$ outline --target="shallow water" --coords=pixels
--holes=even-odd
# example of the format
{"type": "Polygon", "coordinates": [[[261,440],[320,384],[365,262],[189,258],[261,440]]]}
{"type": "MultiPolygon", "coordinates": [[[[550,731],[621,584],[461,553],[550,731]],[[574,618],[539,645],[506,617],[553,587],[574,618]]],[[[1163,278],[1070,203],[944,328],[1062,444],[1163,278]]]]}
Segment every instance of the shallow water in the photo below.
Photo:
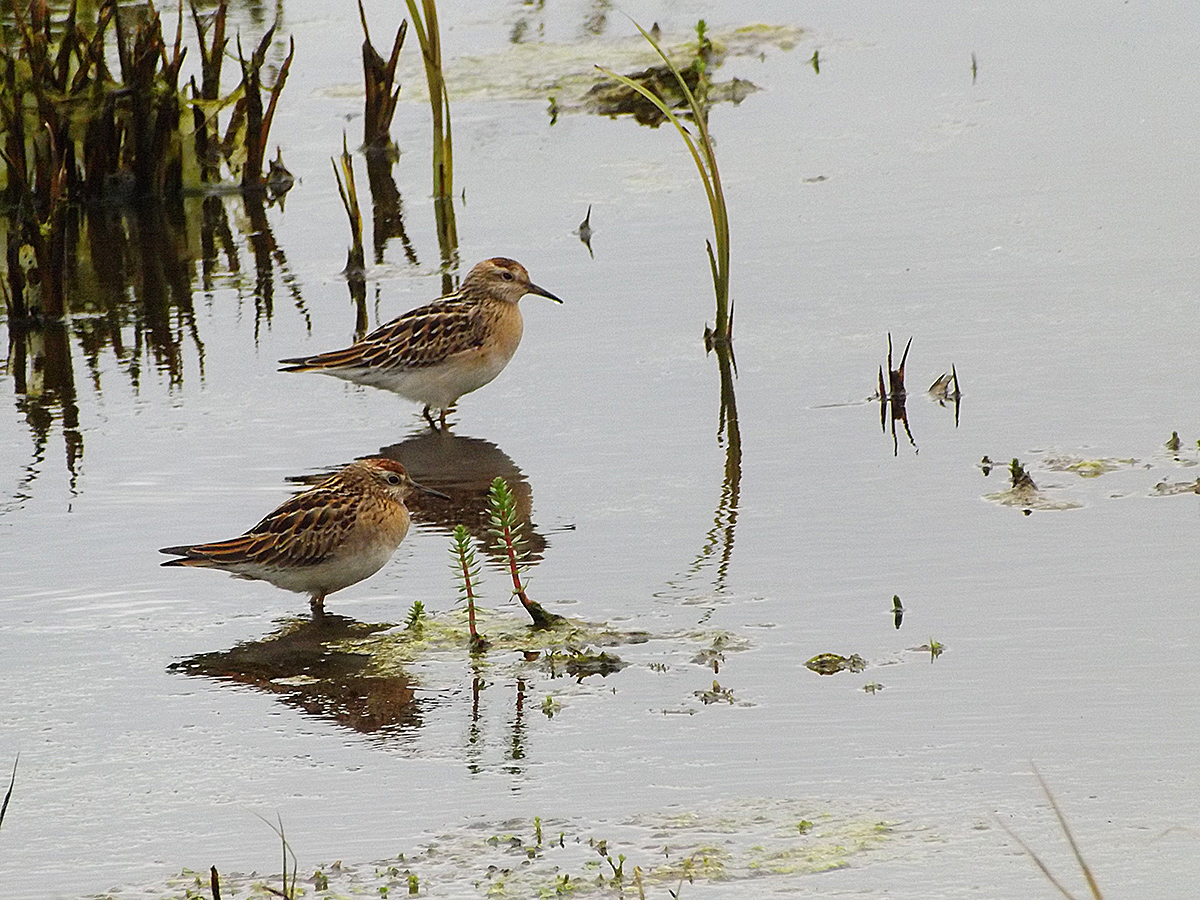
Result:
{"type": "MultiPolygon", "coordinates": [[[[433,896],[473,896],[472,880],[421,855],[436,843],[468,857],[479,834],[528,832],[535,815],[575,836],[603,838],[649,872],[663,815],[739,821],[728,839],[743,856],[775,825],[813,808],[847,824],[888,822],[888,837],[826,873],[762,876],[762,892],[882,897],[1049,896],[1052,889],[995,821],[1007,823],[1074,885],[1082,885],[1030,764],[1045,775],[1106,892],[1169,897],[1200,881],[1194,813],[1200,806],[1200,700],[1193,686],[1200,621],[1194,562],[1200,518],[1195,495],[1156,496],[1155,484],[1196,480],[1196,350],[1197,43],[1182,6],[878,12],[832,3],[715,12],[695,4],[625,6],[633,17],[681,34],[702,15],[716,28],[758,19],[807,29],[795,50],[727,61],[719,75],[747,77],[763,90],[711,116],[731,217],[742,460],[735,517],[726,504],[726,448],[718,441],[718,368],[700,340],[712,313],[703,194],[677,134],[574,114],[549,124],[544,100],[465,99],[453,107],[462,260],[511,254],[565,305],[526,298],[524,345],[497,381],[460,402],[449,456],[469,485],[472,453],[521,480],[541,546],[529,593],[553,611],[654,636],[617,650],[630,667],[576,684],[497,652],[478,673],[465,655],[441,651],[410,667],[417,712],[402,726],[367,734],[256,689],[170,670],[175,662],[262,638],[305,609],[304,598],[210,573],[160,570],[158,546],[234,535],[282,500],[300,477],[388,447],[428,445],[415,410],[393,396],[320,377],[277,374],[277,358],[344,345],[356,325],[342,270],[348,233],[327,160],[358,127],[359,26],[339,5],[291,2],[283,16],[298,56],[273,133],[300,184],[267,217],[277,252],[261,267],[240,200],[224,199],[238,265],[217,254],[208,281],[189,275],[195,331],[172,296],[164,346],[134,302],[72,321],[66,340],[74,390],[23,399],[14,375],[0,376],[0,590],[0,771],[20,751],[16,785],[0,836],[0,882],[6,897],[78,897],[164,884],[183,869],[278,872],[278,838],[258,817],[282,820],[303,875],[336,859],[357,867],[406,853],[433,896]],[[916,446],[882,431],[873,392],[889,334],[908,354],[908,417],[916,446]],[[1079,508],[1030,514],[984,498],[1007,487],[1005,464],[1017,456],[1048,496],[1079,508]],[[822,651],[864,656],[866,671],[818,677],[803,662],[822,651]],[[960,420],[923,391],[953,364],[963,384],[960,420]],[[737,640],[716,671],[693,659],[719,632],[737,640]],[[1092,479],[1063,467],[1062,460],[1133,460],[1092,479]],[[594,260],[573,233],[591,203],[594,260]],[[125,349],[84,338],[111,325],[125,349]],[[715,678],[735,702],[702,703],[715,678]],[[933,638],[946,648],[936,660],[914,649],[933,638]],[[907,609],[899,632],[890,613],[895,593],[907,609]]],[[[367,274],[371,325],[433,298],[441,289],[429,194],[427,110],[402,103],[392,132],[405,152],[395,170],[416,265],[396,239],[367,274]]],[[[445,521],[431,513],[378,575],[329,599],[330,611],[364,622],[400,622],[417,598],[436,616],[455,609],[445,521]]],[[[522,16],[526,35],[603,47],[634,30],[613,10],[601,37],[586,37],[596,3],[541,11],[502,3],[441,11],[448,54],[498,54],[522,16]]],[[[501,571],[484,568],[484,604],[516,616],[501,571]]],[[[377,46],[389,43],[393,6],[367,5],[377,46]]],[[[728,896],[702,878],[685,894],[728,896]]]]}

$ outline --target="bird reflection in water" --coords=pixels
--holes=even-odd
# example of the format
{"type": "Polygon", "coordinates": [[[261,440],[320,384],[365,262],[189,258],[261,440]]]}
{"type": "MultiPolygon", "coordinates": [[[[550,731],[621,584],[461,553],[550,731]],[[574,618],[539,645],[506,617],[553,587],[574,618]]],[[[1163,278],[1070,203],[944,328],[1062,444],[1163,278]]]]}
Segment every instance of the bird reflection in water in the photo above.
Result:
{"type": "Polygon", "coordinates": [[[447,495],[450,499],[427,503],[424,497],[413,496],[408,502],[410,514],[415,523],[449,531],[459,524],[464,525],[495,564],[507,563],[503,551],[495,549],[489,533],[489,488],[497,475],[505,479],[516,501],[516,510],[521,523],[528,553],[527,562],[534,564],[541,560],[547,546],[546,538],[536,530],[532,520],[532,488],[525,476],[508,455],[492,442],[482,439],[461,436],[445,430],[425,430],[417,433],[401,442],[381,449],[378,455],[400,461],[413,479],[447,495]]]}
{"type": "Polygon", "coordinates": [[[284,703],[317,718],[329,720],[366,734],[388,734],[418,728],[422,723],[420,701],[414,696],[418,683],[404,673],[372,673],[370,656],[338,648],[339,641],[362,639],[389,626],[363,624],[343,616],[327,614],[320,623],[293,619],[278,631],[261,640],[239,644],[231,649],[195,655],[171,665],[170,670],[251,686],[274,694],[284,703]]]}

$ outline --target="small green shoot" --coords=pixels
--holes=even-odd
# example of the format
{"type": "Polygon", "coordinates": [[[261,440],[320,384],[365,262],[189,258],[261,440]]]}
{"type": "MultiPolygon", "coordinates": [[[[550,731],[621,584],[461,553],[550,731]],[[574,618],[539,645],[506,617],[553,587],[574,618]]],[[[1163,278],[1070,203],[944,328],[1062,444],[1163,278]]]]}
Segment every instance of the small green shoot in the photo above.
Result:
{"type": "MultiPolygon", "coordinates": [[[[699,19],[695,28],[697,39],[697,52],[691,66],[699,75],[704,76],[707,72],[709,60],[713,51],[712,41],[707,37],[707,22],[703,19],[699,19]]],[[[698,83],[701,91],[706,93],[707,81],[702,77],[698,83]]],[[[701,100],[705,99],[702,95],[701,100]]]]}
{"type": "Polygon", "coordinates": [[[615,864],[610,856],[605,857],[613,871],[612,880],[618,883],[623,882],[623,865],[626,859],[625,854],[618,854],[617,861],[615,864]]]}
{"type": "Polygon", "coordinates": [[[450,567],[455,571],[459,584],[459,594],[467,603],[469,632],[472,652],[479,652],[487,648],[488,642],[477,632],[475,601],[477,594],[474,586],[479,574],[479,566],[469,533],[464,525],[457,524],[452,534],[453,544],[450,550],[453,560],[450,567]]]}
{"type": "Polygon", "coordinates": [[[274,825],[261,815],[257,816],[273,830],[281,840],[283,860],[282,875],[282,890],[267,888],[270,893],[275,894],[287,900],[296,900],[298,864],[295,854],[286,839],[281,817],[277,814],[277,825],[274,825]],[[288,875],[288,868],[289,856],[292,864],[290,883],[288,875]]]}
{"type": "Polygon", "coordinates": [[[416,896],[419,892],[419,880],[417,874],[409,872],[407,875],[408,892],[410,896],[416,896]]]}
{"type": "MultiPolygon", "coordinates": [[[[678,67],[672,62],[656,39],[635,21],[634,25],[660,56],[673,74],[687,103],[699,138],[695,138],[667,103],[639,82],[600,66],[599,70],[636,91],[656,106],[677,129],[694,161],[706,192],[714,229],[714,241],[706,241],[717,304],[715,327],[705,332],[708,346],[727,345],[732,341],[733,311],[729,299],[729,220],[713,144],[707,127],[707,111],[695,94],[688,87],[678,67]]],[[[706,26],[702,20],[697,26],[698,37],[704,42],[706,26]]],[[[702,71],[700,94],[706,93],[702,71]]]]}
{"type": "Polygon", "coordinates": [[[1180,438],[1177,431],[1172,431],[1171,437],[1168,440],[1165,445],[1168,450],[1173,453],[1177,453],[1179,451],[1181,444],[1180,438]]]}
{"type": "Polygon", "coordinates": [[[1025,487],[1035,489],[1037,488],[1033,480],[1015,456],[1010,463],[1010,475],[1013,489],[1025,487]]]}
{"type": "Polygon", "coordinates": [[[515,498],[504,479],[498,475],[491,484],[488,497],[490,510],[489,529],[497,549],[504,553],[513,585],[513,593],[531,617],[535,628],[549,628],[562,621],[562,617],[547,612],[539,605],[527,597],[523,574],[528,568],[526,561],[528,553],[522,533],[523,525],[517,513],[515,498]]]}
{"type": "Polygon", "coordinates": [[[426,617],[425,608],[423,602],[415,599],[405,621],[405,628],[410,631],[419,634],[423,627],[424,621],[426,617]]]}
{"type": "Polygon", "coordinates": [[[810,833],[814,826],[814,823],[803,818],[797,825],[797,828],[800,834],[806,834],[810,833]]]}

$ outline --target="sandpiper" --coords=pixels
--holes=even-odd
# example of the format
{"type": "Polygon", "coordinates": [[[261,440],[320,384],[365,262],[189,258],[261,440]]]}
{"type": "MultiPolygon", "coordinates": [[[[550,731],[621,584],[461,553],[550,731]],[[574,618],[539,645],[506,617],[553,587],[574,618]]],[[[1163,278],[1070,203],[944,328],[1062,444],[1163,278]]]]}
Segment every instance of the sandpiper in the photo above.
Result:
{"type": "Polygon", "coordinates": [[[527,294],[536,294],[561,303],[560,298],[531,282],[525,268],[515,260],[499,257],[480,262],[468,273],[459,290],[392,320],[350,347],[313,356],[283,359],[281,371],[294,372],[314,371],[395,392],[412,401],[424,404],[423,414],[432,427],[445,426],[447,414],[461,396],[488,384],[503,370],[515,352],[522,336],[523,323],[517,302],[527,294]]]}
{"type": "Polygon", "coordinates": [[[446,496],[412,482],[402,464],[387,458],[370,458],[354,462],[300,494],[289,499],[240,537],[211,543],[162,548],[160,552],[180,557],[161,564],[165,566],[193,566],[220,569],[240,578],[266,581],[282,589],[309,594],[314,620],[324,617],[324,597],[374,575],[388,560],[408,532],[411,518],[403,500],[414,490],[446,496]]]}

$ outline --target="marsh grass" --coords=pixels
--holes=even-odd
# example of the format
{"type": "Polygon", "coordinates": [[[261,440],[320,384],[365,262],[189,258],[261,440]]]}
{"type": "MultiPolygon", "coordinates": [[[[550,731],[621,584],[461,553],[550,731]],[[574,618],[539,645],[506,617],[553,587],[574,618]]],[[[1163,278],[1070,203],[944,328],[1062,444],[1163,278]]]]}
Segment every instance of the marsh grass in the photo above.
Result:
{"type": "Polygon", "coordinates": [[[295,53],[294,38],[289,40],[289,52],[280,68],[273,85],[266,89],[266,105],[264,109],[261,71],[277,25],[273,25],[264,35],[248,61],[244,57],[239,36],[238,43],[238,56],[243,75],[241,89],[243,93],[235,108],[234,119],[240,124],[239,111],[244,117],[244,135],[241,142],[245,152],[241,183],[243,189],[261,189],[265,187],[263,169],[270,129],[295,53]]]}
{"type": "Polygon", "coordinates": [[[80,17],[74,2],[60,17],[45,3],[11,4],[11,20],[0,23],[0,155],[4,159],[3,210],[7,217],[7,305],[12,319],[29,328],[60,319],[68,312],[64,273],[69,271],[68,246],[72,238],[68,208],[88,203],[143,205],[164,200],[179,204],[185,191],[203,190],[220,178],[220,160],[244,190],[265,190],[263,170],[270,127],[295,53],[293,44],[272,86],[264,88],[260,73],[276,29],[272,25],[248,59],[238,44],[242,83],[225,97],[220,97],[220,71],[227,49],[224,2],[205,20],[192,8],[200,45],[201,86],[192,79],[190,96],[181,84],[184,15],[179,15],[173,35],[165,35],[161,18],[153,3],[136,6],[103,0],[80,17]],[[224,138],[219,138],[217,115],[231,109],[224,138]],[[113,42],[120,67],[115,75],[109,68],[113,42]]]}
{"type": "Polygon", "coordinates": [[[442,257],[444,293],[451,293],[453,289],[451,274],[457,263],[458,242],[453,204],[453,153],[450,108],[444,76],[436,3],[432,0],[405,0],[422,53],[428,89],[433,135],[432,163],[435,216],[442,257]]]}
{"type": "Polygon", "coordinates": [[[390,134],[390,128],[401,90],[395,81],[396,69],[408,28],[407,20],[402,21],[395,38],[389,58],[385,61],[372,44],[362,2],[358,0],[358,6],[364,37],[362,49],[365,87],[364,126],[364,149],[367,154],[382,154],[394,157],[394,146],[390,134]]]}
{"type": "Polygon", "coordinates": [[[0,826],[2,826],[15,785],[15,777],[19,760],[19,752],[15,758],[9,786],[5,794],[3,802],[0,806],[0,826]]]}
{"type": "MultiPolygon", "coordinates": [[[[1094,875],[1083,856],[1064,815],[1043,777],[1035,766],[1033,770],[1067,840],[1077,863],[1087,883],[1092,900],[1103,900],[1103,896],[1094,875]]],[[[1068,900],[1075,900],[1075,896],[1055,877],[1046,864],[1026,843],[1001,821],[1000,826],[1021,848],[1033,861],[1051,884],[1068,900]]]]}
{"type": "Polygon", "coordinates": [[[361,209],[359,204],[353,169],[353,159],[348,150],[345,134],[343,137],[343,149],[340,157],[331,158],[340,197],[349,220],[352,240],[345,270],[347,274],[356,272],[361,275],[365,269],[365,254],[363,242],[363,229],[361,209]]]}
{"type": "Polygon", "coordinates": [[[298,862],[295,854],[286,838],[282,819],[277,815],[277,824],[273,824],[263,817],[259,816],[276,834],[281,842],[283,862],[281,871],[282,889],[277,889],[264,885],[265,889],[270,893],[288,900],[293,900],[297,896],[298,870],[298,862]],[[291,873],[289,881],[289,858],[291,863],[291,873]]]}
{"type": "Polygon", "coordinates": [[[705,29],[703,21],[697,27],[700,51],[697,57],[699,76],[696,92],[689,88],[682,72],[666,53],[656,38],[635,21],[634,25],[662,59],[674,77],[684,98],[698,136],[693,134],[666,101],[637,81],[600,66],[597,69],[637,92],[654,105],[678,131],[694,161],[706,193],[715,236],[706,243],[716,298],[716,319],[714,327],[706,330],[706,344],[711,347],[731,344],[732,339],[733,309],[729,299],[729,283],[730,241],[728,215],[714,148],[707,124],[707,108],[703,99],[706,92],[707,80],[704,74],[704,55],[705,29]]]}

